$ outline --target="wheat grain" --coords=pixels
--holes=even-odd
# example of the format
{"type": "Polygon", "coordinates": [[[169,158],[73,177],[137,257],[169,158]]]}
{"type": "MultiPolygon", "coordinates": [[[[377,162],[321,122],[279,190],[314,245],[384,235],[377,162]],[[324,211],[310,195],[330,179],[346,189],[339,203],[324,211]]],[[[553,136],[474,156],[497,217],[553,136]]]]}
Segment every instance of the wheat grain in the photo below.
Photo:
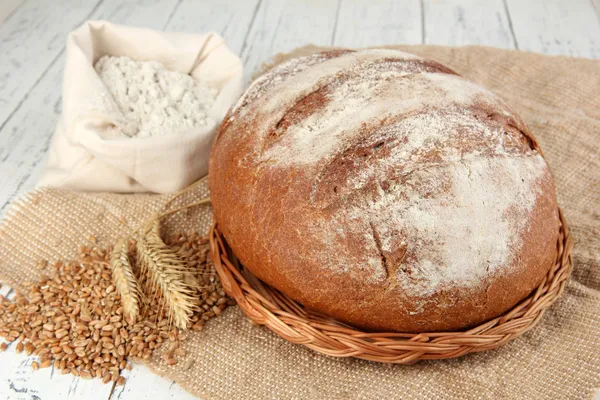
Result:
{"type": "MultiPolygon", "coordinates": [[[[83,377],[87,379],[96,378],[104,380],[107,372],[111,381],[116,382],[119,378],[121,370],[132,368],[127,362],[128,357],[150,358],[154,350],[160,348],[163,343],[168,343],[172,353],[165,360],[186,354],[180,345],[186,335],[171,326],[167,309],[161,310],[164,299],[161,294],[148,299],[148,304],[140,303],[140,316],[134,321],[124,317],[124,305],[113,276],[110,261],[112,254],[104,250],[82,246],[80,255],[74,260],[55,263],[56,268],[52,270],[52,276],[42,276],[41,281],[27,286],[26,296],[16,295],[14,302],[0,297],[0,335],[11,342],[19,339],[18,350],[40,358],[31,368],[46,368],[54,364],[57,371],[83,377]]],[[[192,264],[189,260],[198,261],[192,269],[187,268],[186,273],[192,274],[201,285],[187,288],[196,299],[198,308],[189,317],[188,328],[200,326],[215,314],[211,309],[216,303],[222,310],[233,301],[226,298],[212,265],[204,258],[207,247],[205,240],[195,235],[178,234],[166,239],[163,244],[184,259],[183,270],[192,264]]],[[[141,275],[134,262],[135,254],[132,254],[132,269],[141,287],[152,286],[151,276],[141,275]]],[[[126,241],[129,253],[135,250],[135,242],[126,241]]],[[[5,349],[7,344],[1,343],[0,350],[5,349]]]]}

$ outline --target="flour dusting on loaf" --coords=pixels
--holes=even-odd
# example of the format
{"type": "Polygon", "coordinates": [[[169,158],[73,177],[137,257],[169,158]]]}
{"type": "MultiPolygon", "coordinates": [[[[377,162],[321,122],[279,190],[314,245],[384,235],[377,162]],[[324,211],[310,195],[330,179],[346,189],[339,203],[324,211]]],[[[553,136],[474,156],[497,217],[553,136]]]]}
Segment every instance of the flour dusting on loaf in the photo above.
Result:
{"type": "MultiPolygon", "coordinates": [[[[498,273],[498,269],[510,267],[513,256],[520,247],[521,231],[527,227],[527,218],[536,201],[537,194],[536,183],[544,171],[542,157],[536,156],[529,158],[475,158],[416,171],[402,185],[387,193],[382,191],[374,200],[368,199],[348,209],[341,209],[336,217],[361,225],[365,232],[365,254],[380,254],[371,264],[374,270],[374,279],[385,280],[392,271],[392,280],[402,292],[412,296],[429,295],[443,288],[456,287],[468,288],[480,286],[490,274],[498,273]]],[[[334,226],[340,222],[333,219],[334,226]]]]}
{"type": "Polygon", "coordinates": [[[554,249],[558,227],[553,179],[534,139],[516,113],[498,97],[438,63],[394,50],[331,51],[282,63],[255,81],[237,104],[224,124],[211,159],[211,187],[216,216],[236,254],[262,279],[312,307],[358,325],[410,330],[417,326],[444,329],[459,326],[460,304],[473,312],[464,324],[486,317],[523,297],[544,274],[554,249]],[[502,283],[517,275],[529,277],[514,284],[514,294],[502,283]],[[383,313],[395,321],[369,314],[384,307],[391,308],[383,313]],[[218,180],[226,181],[236,189],[223,192],[218,180]],[[227,206],[218,207],[221,196],[227,206]]]}

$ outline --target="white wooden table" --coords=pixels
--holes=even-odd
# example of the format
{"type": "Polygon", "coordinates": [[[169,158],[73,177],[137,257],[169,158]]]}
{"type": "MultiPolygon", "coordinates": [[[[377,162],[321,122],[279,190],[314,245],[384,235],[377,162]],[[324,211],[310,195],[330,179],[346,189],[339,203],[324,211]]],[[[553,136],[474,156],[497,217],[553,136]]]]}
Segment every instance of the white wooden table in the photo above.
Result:
{"type": "MultiPolygon", "coordinates": [[[[61,86],[66,34],[88,19],[105,19],[117,23],[170,31],[198,32],[215,31],[224,36],[232,50],[240,55],[245,65],[247,79],[258,65],[276,53],[309,43],[355,47],[402,43],[454,45],[480,44],[504,48],[581,57],[600,58],[600,0],[337,0],[55,0],[0,0],[0,215],[11,201],[34,186],[40,174],[57,118],[61,110],[61,86]]],[[[133,398],[137,399],[194,398],[173,382],[156,376],[143,366],[136,366],[129,374],[126,385],[111,392],[111,386],[53,373],[51,368],[33,373],[27,356],[15,354],[12,348],[0,355],[0,399],[84,399],[133,398]]],[[[0,294],[6,295],[10,289],[3,287],[0,294]]]]}

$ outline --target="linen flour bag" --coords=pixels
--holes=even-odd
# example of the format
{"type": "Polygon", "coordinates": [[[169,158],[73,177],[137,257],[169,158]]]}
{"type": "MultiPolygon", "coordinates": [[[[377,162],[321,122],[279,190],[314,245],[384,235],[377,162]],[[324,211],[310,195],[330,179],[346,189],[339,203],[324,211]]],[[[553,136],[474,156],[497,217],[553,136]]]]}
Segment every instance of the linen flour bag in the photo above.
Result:
{"type": "MultiPolygon", "coordinates": [[[[228,49],[223,39],[214,33],[200,34],[166,33],[112,24],[104,21],[89,21],[68,36],[63,86],[63,107],[50,148],[48,162],[39,186],[53,186],[82,191],[149,192],[167,193],[181,189],[207,173],[209,152],[218,126],[228,110],[238,98],[243,88],[243,68],[240,59],[228,49]],[[205,92],[212,96],[206,106],[204,118],[197,124],[171,124],[161,131],[160,123],[142,128],[130,119],[132,114],[143,118],[160,118],[157,111],[137,98],[132,98],[128,87],[108,88],[106,78],[117,85],[128,86],[118,80],[127,78],[136,85],[143,85],[152,76],[151,84],[162,85],[165,91],[153,98],[165,102],[164,93],[179,99],[181,87],[172,83],[186,73],[199,83],[200,96],[205,92]],[[132,107],[126,107],[129,115],[125,115],[124,108],[126,100],[132,100],[132,107]]],[[[176,118],[188,118],[195,110],[186,103],[196,99],[183,95],[178,103],[166,108],[167,115],[176,118]]]]}

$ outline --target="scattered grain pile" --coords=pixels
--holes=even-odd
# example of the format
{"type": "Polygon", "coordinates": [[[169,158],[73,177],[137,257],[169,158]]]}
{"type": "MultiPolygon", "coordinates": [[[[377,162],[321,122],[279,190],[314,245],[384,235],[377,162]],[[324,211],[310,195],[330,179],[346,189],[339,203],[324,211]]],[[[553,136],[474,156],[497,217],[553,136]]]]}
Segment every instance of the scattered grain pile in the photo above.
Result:
{"type": "MultiPolygon", "coordinates": [[[[51,272],[49,276],[43,275],[40,282],[28,284],[27,293],[16,295],[13,302],[0,296],[0,335],[10,342],[17,342],[15,351],[38,355],[39,360],[31,363],[33,370],[52,366],[64,374],[70,373],[86,379],[99,378],[105,383],[112,381],[122,385],[125,380],[120,374],[125,367],[129,369],[128,358],[149,359],[155,349],[168,342],[168,347],[163,354],[167,363],[172,366],[178,362],[175,357],[185,355],[179,343],[186,338],[183,330],[174,328],[165,300],[160,291],[152,290],[155,284],[151,275],[140,273],[135,262],[130,262],[134,276],[140,284],[141,291],[136,294],[140,311],[137,318],[133,319],[127,316],[119,291],[113,281],[110,250],[93,247],[82,246],[76,259],[64,262],[60,261],[51,266],[45,261],[39,262],[42,272],[51,272]]],[[[164,242],[187,263],[186,275],[196,283],[187,295],[197,299],[187,319],[186,329],[200,330],[208,319],[220,314],[233,301],[226,297],[211,263],[207,258],[209,252],[207,239],[196,234],[179,234],[169,238],[164,242]]],[[[124,245],[126,257],[135,258],[136,242],[130,241],[124,245]]],[[[6,349],[6,343],[1,343],[0,350],[6,349]]],[[[117,286],[123,277],[116,277],[117,286]]]]}

